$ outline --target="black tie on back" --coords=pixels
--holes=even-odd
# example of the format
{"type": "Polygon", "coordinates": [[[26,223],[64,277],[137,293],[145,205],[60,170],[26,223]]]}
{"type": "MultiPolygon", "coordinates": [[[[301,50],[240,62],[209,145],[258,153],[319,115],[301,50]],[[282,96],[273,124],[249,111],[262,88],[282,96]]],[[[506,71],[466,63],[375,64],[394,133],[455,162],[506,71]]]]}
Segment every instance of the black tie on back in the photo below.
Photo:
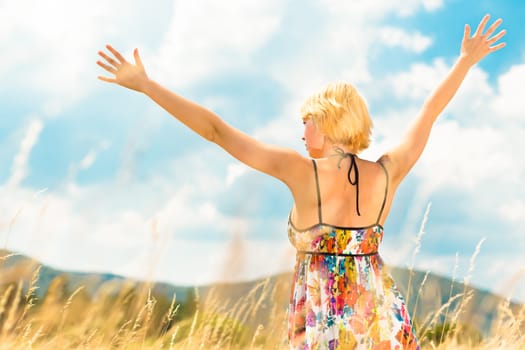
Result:
{"type": "Polygon", "coordinates": [[[347,174],[347,178],[350,184],[356,186],[356,209],[358,216],[360,216],[359,205],[359,182],[358,184],[359,177],[359,173],[356,160],[356,155],[352,153],[345,152],[340,148],[336,148],[335,151],[340,155],[340,159],[337,165],[339,169],[341,162],[344,158],[350,158],[350,164],[349,169],[347,174]],[[352,170],[354,171],[354,175],[352,180],[352,170]]]}

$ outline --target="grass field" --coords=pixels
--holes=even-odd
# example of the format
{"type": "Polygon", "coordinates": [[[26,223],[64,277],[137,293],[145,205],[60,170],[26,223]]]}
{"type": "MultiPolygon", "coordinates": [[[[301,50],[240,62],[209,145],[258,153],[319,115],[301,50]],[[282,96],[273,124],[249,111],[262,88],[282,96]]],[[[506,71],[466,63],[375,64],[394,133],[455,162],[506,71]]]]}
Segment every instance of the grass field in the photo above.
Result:
{"type": "MultiPolygon", "coordinates": [[[[198,292],[193,294],[191,308],[188,303],[180,305],[175,296],[170,300],[153,296],[147,283],[139,288],[134,284],[116,288],[101,288],[92,296],[81,287],[68,294],[63,280],[58,278],[52,282],[44,296],[37,300],[39,268],[36,268],[30,284],[21,282],[4,285],[0,291],[0,349],[286,349],[286,312],[285,303],[289,290],[289,283],[269,283],[269,280],[262,281],[240,299],[227,301],[220,289],[210,291],[201,301],[198,292]]],[[[505,300],[498,306],[498,316],[493,322],[490,335],[482,337],[467,325],[461,325],[460,316],[467,307],[472,296],[467,292],[450,296],[449,303],[442,305],[425,319],[416,321],[417,333],[423,349],[525,349],[525,307],[513,311],[505,300]]]]}
{"type": "MultiPolygon", "coordinates": [[[[16,278],[7,283],[0,284],[0,349],[36,349],[40,350],[73,349],[279,349],[287,349],[287,321],[286,306],[290,288],[290,278],[262,280],[247,291],[243,291],[242,297],[232,297],[231,289],[219,285],[207,291],[204,297],[200,297],[198,287],[184,302],[178,302],[176,294],[169,298],[164,295],[153,295],[153,284],[133,282],[103,285],[94,291],[82,285],[71,292],[68,287],[67,278],[60,276],[54,278],[44,293],[37,294],[40,274],[40,265],[34,266],[31,278],[16,278]]],[[[412,299],[405,295],[409,308],[414,324],[422,349],[525,350],[525,305],[517,306],[500,297],[498,304],[488,306],[497,309],[496,317],[492,319],[489,332],[482,335],[465,315],[472,309],[476,291],[465,284],[463,290],[458,292],[451,286],[443,304],[433,304],[423,296],[429,288],[426,275],[421,279],[413,279],[414,272],[411,266],[408,276],[407,294],[413,293],[412,299]],[[415,312],[419,309],[428,309],[424,314],[415,312]]],[[[413,258],[417,254],[429,208],[428,206],[418,235],[413,258]]],[[[4,253],[0,258],[0,267],[17,255],[4,253]]],[[[473,268],[480,244],[471,258],[470,273],[473,268]]]]}

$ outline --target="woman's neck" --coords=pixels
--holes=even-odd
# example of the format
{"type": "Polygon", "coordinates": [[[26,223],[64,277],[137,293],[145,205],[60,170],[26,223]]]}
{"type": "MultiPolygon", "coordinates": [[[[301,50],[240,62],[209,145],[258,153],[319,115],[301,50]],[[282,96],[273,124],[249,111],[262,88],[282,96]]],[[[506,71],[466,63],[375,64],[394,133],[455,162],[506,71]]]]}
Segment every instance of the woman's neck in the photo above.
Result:
{"type": "Polygon", "coordinates": [[[322,153],[322,157],[327,158],[329,158],[346,154],[357,154],[354,150],[347,146],[338,144],[329,144],[324,147],[322,153]]]}

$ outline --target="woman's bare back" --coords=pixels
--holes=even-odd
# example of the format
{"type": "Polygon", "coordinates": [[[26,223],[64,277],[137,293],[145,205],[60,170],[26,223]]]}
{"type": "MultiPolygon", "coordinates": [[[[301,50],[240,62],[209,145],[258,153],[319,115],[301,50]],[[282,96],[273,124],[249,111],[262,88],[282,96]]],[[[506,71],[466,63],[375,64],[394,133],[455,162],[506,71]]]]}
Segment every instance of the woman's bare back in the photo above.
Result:
{"type": "Polygon", "coordinates": [[[310,177],[310,181],[305,181],[303,188],[295,197],[296,201],[291,214],[291,220],[295,227],[300,229],[307,228],[320,223],[341,227],[365,227],[377,224],[382,225],[387,216],[391,203],[392,195],[386,193],[388,185],[388,176],[385,168],[378,162],[373,162],[361,159],[356,156],[347,155],[343,157],[339,155],[332,157],[318,159],[311,163],[310,173],[305,175],[310,177]],[[317,192],[316,171],[319,187],[319,197],[317,192]],[[353,164],[352,156],[355,160],[355,164],[353,164]],[[319,211],[319,198],[321,211],[319,211]]]}

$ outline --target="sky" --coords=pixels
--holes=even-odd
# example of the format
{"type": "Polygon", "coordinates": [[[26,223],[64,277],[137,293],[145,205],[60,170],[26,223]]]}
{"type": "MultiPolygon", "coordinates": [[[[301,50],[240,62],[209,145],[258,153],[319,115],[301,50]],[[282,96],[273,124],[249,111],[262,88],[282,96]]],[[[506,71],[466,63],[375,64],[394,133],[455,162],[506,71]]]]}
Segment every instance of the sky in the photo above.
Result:
{"type": "Polygon", "coordinates": [[[303,100],[329,82],[343,80],[353,83],[366,98],[374,122],[373,143],[360,157],[374,160],[399,142],[409,122],[458,57],[465,22],[475,28],[485,13],[503,18],[507,45],[472,68],[458,93],[436,123],[424,154],[399,188],[389,216],[380,253],[387,264],[434,272],[525,302],[525,189],[520,180],[525,177],[525,126],[522,84],[525,79],[525,30],[522,24],[525,2],[519,0],[495,1],[423,0],[394,1],[276,0],[261,1],[249,0],[157,0],[155,4],[134,0],[47,0],[0,0],[0,247],[29,255],[56,268],[80,271],[109,272],[131,277],[188,285],[251,279],[292,270],[295,256],[286,234],[287,217],[293,201],[285,185],[242,165],[213,144],[194,135],[145,96],[95,79],[104,72],[96,64],[97,54],[108,42],[130,58],[133,48],[138,47],[149,76],[178,93],[213,110],[231,124],[265,142],[295,149],[305,155],[299,111],[303,100]],[[426,210],[428,214],[424,230],[420,230],[426,210]]]}

